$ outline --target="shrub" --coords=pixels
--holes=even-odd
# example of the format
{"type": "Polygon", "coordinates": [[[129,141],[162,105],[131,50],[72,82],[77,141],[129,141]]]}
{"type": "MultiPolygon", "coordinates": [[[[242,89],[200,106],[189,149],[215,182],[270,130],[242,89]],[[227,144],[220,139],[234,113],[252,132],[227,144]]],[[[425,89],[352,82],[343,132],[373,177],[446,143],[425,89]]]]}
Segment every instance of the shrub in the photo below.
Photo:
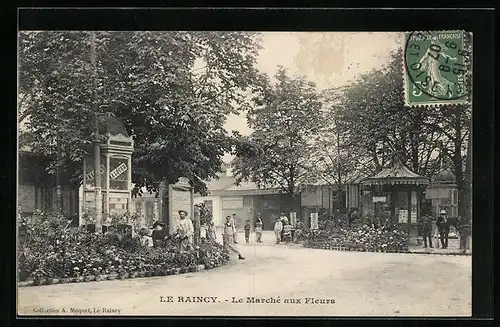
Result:
{"type": "Polygon", "coordinates": [[[24,231],[19,237],[19,248],[18,263],[20,279],[67,278],[108,274],[132,274],[140,272],[164,272],[173,268],[185,268],[200,264],[204,264],[211,267],[223,264],[230,258],[222,246],[214,242],[206,242],[199,247],[195,247],[187,251],[181,251],[175,241],[167,241],[164,248],[149,248],[141,247],[137,237],[124,237],[120,232],[110,232],[103,234],[88,233],[83,227],[69,227],[69,223],[62,215],[48,215],[41,213],[36,213],[30,223],[21,220],[20,226],[24,231]]]}

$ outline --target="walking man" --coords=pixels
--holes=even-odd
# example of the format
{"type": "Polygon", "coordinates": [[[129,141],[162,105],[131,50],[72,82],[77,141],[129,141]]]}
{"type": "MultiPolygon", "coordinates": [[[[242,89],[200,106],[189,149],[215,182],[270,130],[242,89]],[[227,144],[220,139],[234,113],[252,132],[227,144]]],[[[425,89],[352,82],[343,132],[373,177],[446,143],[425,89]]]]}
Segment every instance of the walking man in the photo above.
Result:
{"type": "Polygon", "coordinates": [[[233,227],[234,232],[233,235],[233,240],[234,244],[238,244],[237,237],[236,220],[236,213],[233,213],[232,216],[232,220],[231,220],[233,227]]]}
{"type": "Polygon", "coordinates": [[[238,259],[242,260],[245,259],[241,254],[234,244],[234,225],[232,221],[231,220],[231,216],[227,216],[226,221],[224,225],[223,242],[223,244],[226,250],[227,250],[231,253],[238,254],[238,259]]]}
{"type": "Polygon", "coordinates": [[[441,210],[440,212],[440,216],[437,218],[437,222],[436,222],[439,232],[440,236],[441,246],[444,249],[446,249],[448,245],[448,237],[450,228],[448,219],[447,214],[445,210],[441,210]]]}
{"type": "Polygon", "coordinates": [[[262,243],[262,239],[261,241],[262,236],[263,226],[263,222],[261,218],[261,213],[259,213],[258,212],[257,217],[255,224],[255,228],[256,238],[257,243],[262,243]]]}

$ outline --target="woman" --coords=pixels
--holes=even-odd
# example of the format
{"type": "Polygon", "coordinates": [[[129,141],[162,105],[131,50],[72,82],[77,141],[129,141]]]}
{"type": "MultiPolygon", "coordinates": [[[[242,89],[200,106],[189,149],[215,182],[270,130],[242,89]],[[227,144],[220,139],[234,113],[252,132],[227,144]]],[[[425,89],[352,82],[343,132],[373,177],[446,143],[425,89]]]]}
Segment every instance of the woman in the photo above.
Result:
{"type": "Polygon", "coordinates": [[[156,221],[153,225],[153,231],[151,236],[153,241],[154,247],[160,247],[163,245],[163,241],[165,237],[165,232],[164,234],[163,228],[165,225],[164,223],[160,221],[156,221]]]}
{"type": "Polygon", "coordinates": [[[148,229],[144,227],[140,229],[139,234],[139,239],[141,246],[146,247],[153,247],[154,244],[153,241],[152,237],[148,235],[148,229]]]}
{"type": "Polygon", "coordinates": [[[216,241],[216,230],[213,221],[211,221],[208,223],[207,232],[207,238],[210,240],[216,241]]]}
{"type": "Polygon", "coordinates": [[[238,254],[238,259],[242,260],[245,259],[237,249],[234,244],[234,236],[235,230],[234,225],[232,221],[231,216],[227,216],[226,221],[224,225],[223,242],[225,249],[229,251],[231,253],[238,254]]]}
{"type": "Polygon", "coordinates": [[[263,222],[261,218],[261,214],[259,212],[255,223],[255,227],[256,239],[257,243],[262,243],[261,237],[262,237],[263,226],[263,222]]]}

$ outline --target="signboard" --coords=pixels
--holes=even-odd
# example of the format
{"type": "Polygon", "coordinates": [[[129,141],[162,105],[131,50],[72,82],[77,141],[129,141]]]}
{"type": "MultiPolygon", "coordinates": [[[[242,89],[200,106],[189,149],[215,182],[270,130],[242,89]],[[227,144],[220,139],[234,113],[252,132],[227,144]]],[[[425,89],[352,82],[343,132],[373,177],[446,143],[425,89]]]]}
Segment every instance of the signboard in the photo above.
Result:
{"type": "Polygon", "coordinates": [[[411,220],[411,223],[417,223],[417,212],[411,212],[411,218],[410,216],[411,220]]]}
{"type": "Polygon", "coordinates": [[[312,230],[316,230],[319,228],[318,221],[318,217],[319,219],[318,213],[311,213],[310,216],[310,227],[312,230]]]}
{"type": "Polygon", "coordinates": [[[398,222],[401,223],[407,223],[408,221],[408,210],[399,210],[399,218],[398,222]]]}
{"type": "Polygon", "coordinates": [[[243,209],[243,197],[223,197],[222,199],[222,203],[223,209],[243,209]]]}
{"type": "Polygon", "coordinates": [[[179,210],[185,210],[188,214],[188,218],[193,218],[192,213],[191,190],[183,190],[172,187],[171,193],[170,206],[171,209],[170,214],[170,232],[173,232],[178,226],[180,221],[180,217],[178,213],[179,210]]]}
{"type": "Polygon", "coordinates": [[[384,203],[387,201],[387,197],[385,196],[373,196],[372,201],[375,203],[379,203],[377,202],[384,203]]]}
{"type": "Polygon", "coordinates": [[[119,176],[124,172],[127,170],[127,165],[123,163],[122,162],[119,166],[112,171],[110,173],[110,177],[111,179],[115,179],[119,176]]]}

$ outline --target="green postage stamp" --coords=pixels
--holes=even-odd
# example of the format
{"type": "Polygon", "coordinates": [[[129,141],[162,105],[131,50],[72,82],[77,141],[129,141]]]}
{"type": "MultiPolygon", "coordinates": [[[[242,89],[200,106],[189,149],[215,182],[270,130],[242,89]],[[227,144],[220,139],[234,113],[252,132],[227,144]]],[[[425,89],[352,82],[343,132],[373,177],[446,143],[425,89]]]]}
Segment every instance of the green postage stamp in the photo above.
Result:
{"type": "Polygon", "coordinates": [[[460,104],[470,102],[472,87],[472,34],[464,31],[428,31],[424,32],[406,32],[405,37],[404,58],[403,58],[405,102],[406,106],[460,104]]]}

